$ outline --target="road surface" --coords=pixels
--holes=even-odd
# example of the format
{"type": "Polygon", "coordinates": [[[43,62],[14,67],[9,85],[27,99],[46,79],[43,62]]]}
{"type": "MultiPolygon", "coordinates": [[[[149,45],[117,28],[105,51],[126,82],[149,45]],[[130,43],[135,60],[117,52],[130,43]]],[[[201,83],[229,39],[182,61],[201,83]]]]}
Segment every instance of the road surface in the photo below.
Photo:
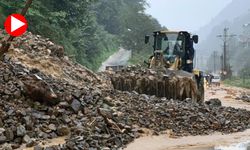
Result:
{"type": "Polygon", "coordinates": [[[105,71],[107,65],[108,66],[116,66],[121,65],[123,66],[127,65],[129,58],[130,60],[131,55],[131,51],[123,49],[124,48],[120,48],[119,51],[118,51],[112,55],[105,61],[103,62],[101,66],[98,70],[99,72],[104,71],[105,71]]]}

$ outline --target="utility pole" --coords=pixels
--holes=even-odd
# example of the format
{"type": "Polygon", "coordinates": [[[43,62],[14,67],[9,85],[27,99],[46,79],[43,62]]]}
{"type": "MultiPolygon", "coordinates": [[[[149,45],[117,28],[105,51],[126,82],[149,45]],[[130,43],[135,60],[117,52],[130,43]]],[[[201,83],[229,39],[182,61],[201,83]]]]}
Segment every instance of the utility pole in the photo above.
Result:
{"type": "Polygon", "coordinates": [[[213,72],[216,73],[216,51],[214,51],[213,56],[213,72]]]}
{"type": "Polygon", "coordinates": [[[223,55],[220,56],[221,68],[221,74],[223,74],[224,66],[224,65],[223,61],[224,63],[223,59],[223,55]]]}
{"type": "Polygon", "coordinates": [[[231,76],[232,72],[231,71],[231,67],[229,61],[229,57],[227,47],[228,49],[228,43],[230,39],[231,38],[237,35],[233,34],[229,34],[228,32],[229,28],[224,28],[223,34],[221,35],[217,35],[217,37],[221,38],[223,41],[223,47],[222,62],[222,74],[224,79],[231,76]]]}

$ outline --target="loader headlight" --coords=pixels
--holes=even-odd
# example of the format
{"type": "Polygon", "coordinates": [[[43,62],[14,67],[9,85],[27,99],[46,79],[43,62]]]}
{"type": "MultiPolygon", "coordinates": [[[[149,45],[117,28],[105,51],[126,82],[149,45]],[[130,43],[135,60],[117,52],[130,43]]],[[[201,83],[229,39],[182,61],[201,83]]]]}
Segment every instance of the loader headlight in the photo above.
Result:
{"type": "Polygon", "coordinates": [[[194,62],[191,60],[187,60],[186,63],[188,64],[192,64],[194,62]]]}

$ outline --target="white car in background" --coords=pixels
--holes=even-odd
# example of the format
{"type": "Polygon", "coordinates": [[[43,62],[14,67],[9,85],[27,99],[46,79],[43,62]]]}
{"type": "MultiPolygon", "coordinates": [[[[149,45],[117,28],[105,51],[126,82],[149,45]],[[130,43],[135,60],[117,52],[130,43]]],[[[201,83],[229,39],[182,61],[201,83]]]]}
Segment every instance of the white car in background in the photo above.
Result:
{"type": "Polygon", "coordinates": [[[221,80],[221,79],[220,75],[216,74],[214,74],[212,78],[211,83],[213,85],[220,86],[221,80]]]}

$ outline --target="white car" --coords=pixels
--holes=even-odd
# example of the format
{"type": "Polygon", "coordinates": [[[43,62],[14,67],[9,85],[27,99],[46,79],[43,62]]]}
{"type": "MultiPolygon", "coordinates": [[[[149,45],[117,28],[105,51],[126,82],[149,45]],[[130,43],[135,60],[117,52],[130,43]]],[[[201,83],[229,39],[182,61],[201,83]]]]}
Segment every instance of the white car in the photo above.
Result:
{"type": "Polygon", "coordinates": [[[215,86],[220,86],[221,79],[220,75],[213,75],[213,77],[211,83],[212,84],[217,85],[215,86]]]}

